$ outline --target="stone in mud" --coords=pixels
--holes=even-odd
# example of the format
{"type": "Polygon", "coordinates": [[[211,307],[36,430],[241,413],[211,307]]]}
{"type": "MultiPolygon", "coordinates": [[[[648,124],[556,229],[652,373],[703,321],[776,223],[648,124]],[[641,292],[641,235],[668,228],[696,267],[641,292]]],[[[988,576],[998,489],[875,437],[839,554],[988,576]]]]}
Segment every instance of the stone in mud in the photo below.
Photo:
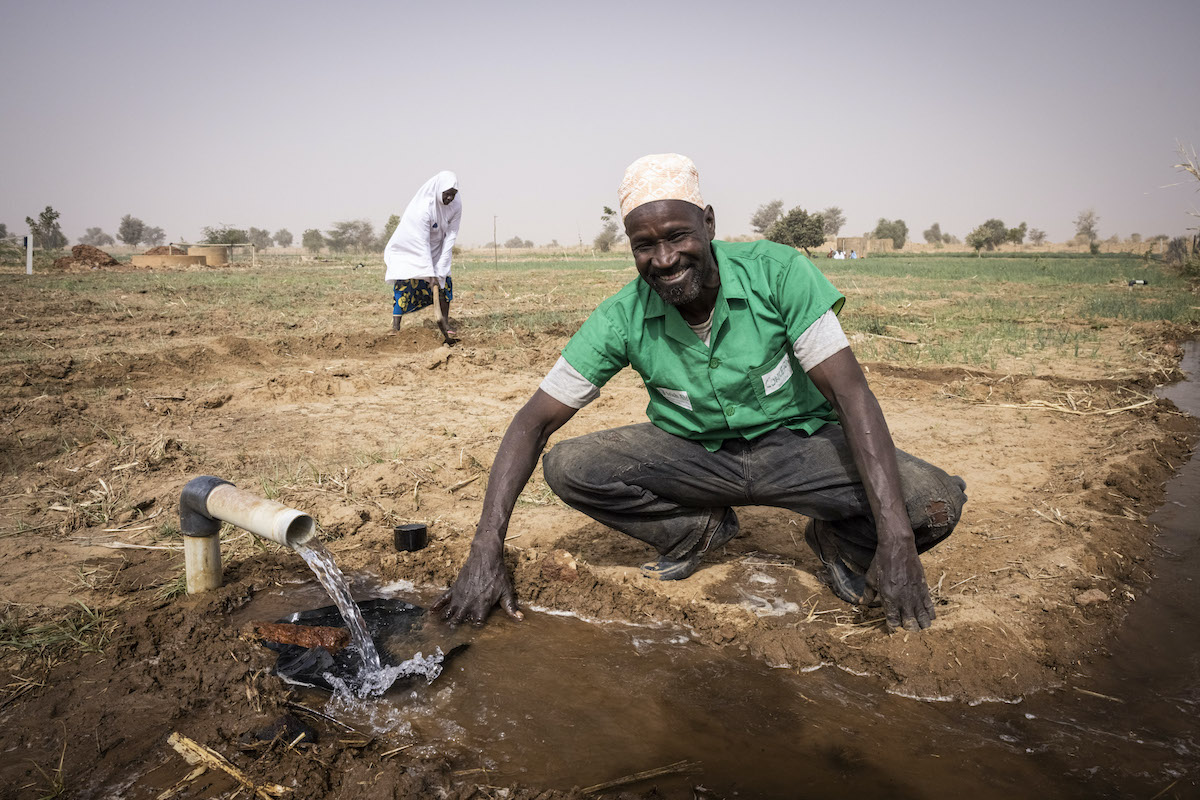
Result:
{"type": "Polygon", "coordinates": [[[1077,595],[1074,599],[1076,604],[1080,606],[1087,606],[1105,602],[1109,599],[1108,595],[1103,591],[1094,587],[1077,595]]]}
{"type": "Polygon", "coordinates": [[[542,561],[540,569],[543,578],[550,581],[573,582],[578,576],[577,562],[569,552],[561,549],[554,549],[542,561]]]}
{"type": "Polygon", "coordinates": [[[346,628],[300,625],[281,623],[257,623],[253,628],[252,634],[257,638],[270,642],[295,645],[306,648],[321,647],[331,654],[335,654],[350,644],[350,633],[346,628]]]}

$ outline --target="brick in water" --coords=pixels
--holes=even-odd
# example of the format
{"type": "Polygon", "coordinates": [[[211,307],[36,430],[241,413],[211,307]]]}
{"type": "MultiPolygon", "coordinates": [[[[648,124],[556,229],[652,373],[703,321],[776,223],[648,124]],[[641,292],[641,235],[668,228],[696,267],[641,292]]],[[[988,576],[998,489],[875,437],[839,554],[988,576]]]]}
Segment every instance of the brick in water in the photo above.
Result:
{"type": "Polygon", "coordinates": [[[257,623],[254,627],[254,635],[263,640],[283,644],[289,644],[307,648],[322,647],[332,655],[338,652],[350,643],[350,632],[344,628],[277,623],[257,623]]]}

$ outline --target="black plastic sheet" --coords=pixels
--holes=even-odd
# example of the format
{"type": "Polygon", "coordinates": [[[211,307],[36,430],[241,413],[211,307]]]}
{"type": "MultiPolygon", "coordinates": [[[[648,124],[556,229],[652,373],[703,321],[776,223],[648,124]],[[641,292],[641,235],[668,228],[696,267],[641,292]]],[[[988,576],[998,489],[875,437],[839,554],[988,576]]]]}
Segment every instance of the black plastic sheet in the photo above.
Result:
{"type": "MultiPolygon", "coordinates": [[[[400,665],[420,652],[426,657],[437,654],[427,645],[417,647],[414,634],[424,625],[427,614],[425,609],[400,600],[383,598],[358,603],[369,633],[375,643],[384,667],[400,665]],[[408,641],[413,652],[404,653],[408,641]]],[[[356,647],[349,646],[332,655],[323,647],[306,648],[296,645],[264,641],[264,645],[278,653],[275,671],[279,676],[291,682],[328,691],[334,691],[329,675],[349,685],[354,685],[364,660],[356,647]]],[[[330,606],[296,613],[277,621],[289,624],[346,628],[337,606],[330,606]]],[[[415,670],[411,675],[400,674],[390,691],[406,689],[416,682],[427,683],[425,672],[415,670]]],[[[466,648],[467,644],[459,644],[440,657],[442,665],[466,648]]]]}

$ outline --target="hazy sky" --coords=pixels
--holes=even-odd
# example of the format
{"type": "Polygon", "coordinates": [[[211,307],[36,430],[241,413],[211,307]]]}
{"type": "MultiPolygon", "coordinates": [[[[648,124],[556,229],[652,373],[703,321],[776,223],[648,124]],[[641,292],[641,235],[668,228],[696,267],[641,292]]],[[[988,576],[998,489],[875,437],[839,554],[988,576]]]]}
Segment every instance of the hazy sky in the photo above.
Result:
{"type": "Polygon", "coordinates": [[[2,0],[0,221],[23,233],[25,217],[53,204],[72,243],[91,225],[115,235],[119,217],[130,212],[177,240],[197,238],[205,225],[324,230],[337,220],[366,218],[378,227],[440,168],[458,172],[464,209],[460,243],[489,243],[495,215],[501,243],[515,234],[541,244],[591,242],[627,164],[645,153],[676,151],[696,160],[705,198],[716,210],[719,236],[747,233],[753,209],[773,197],[814,211],[834,204],[844,209],[850,236],[873,227],[878,217],[904,218],[915,238],[934,220],[959,237],[990,216],[1043,229],[1056,241],[1070,237],[1079,210],[1096,208],[1101,236],[1184,232],[1200,197],[1175,170],[1177,140],[1200,147],[1200,1],[1129,2],[651,2],[229,2],[2,0]]]}

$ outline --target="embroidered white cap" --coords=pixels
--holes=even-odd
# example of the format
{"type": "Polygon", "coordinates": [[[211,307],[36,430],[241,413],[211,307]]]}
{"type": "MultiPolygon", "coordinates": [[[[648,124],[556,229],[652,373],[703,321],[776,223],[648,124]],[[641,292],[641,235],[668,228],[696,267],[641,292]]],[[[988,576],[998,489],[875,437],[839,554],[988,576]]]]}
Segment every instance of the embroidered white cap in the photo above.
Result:
{"type": "Polygon", "coordinates": [[[700,192],[698,171],[694,163],[685,156],[673,153],[646,155],[631,164],[627,169],[618,191],[620,208],[623,219],[635,208],[650,202],[669,199],[683,200],[704,208],[705,204],[700,192]]]}

